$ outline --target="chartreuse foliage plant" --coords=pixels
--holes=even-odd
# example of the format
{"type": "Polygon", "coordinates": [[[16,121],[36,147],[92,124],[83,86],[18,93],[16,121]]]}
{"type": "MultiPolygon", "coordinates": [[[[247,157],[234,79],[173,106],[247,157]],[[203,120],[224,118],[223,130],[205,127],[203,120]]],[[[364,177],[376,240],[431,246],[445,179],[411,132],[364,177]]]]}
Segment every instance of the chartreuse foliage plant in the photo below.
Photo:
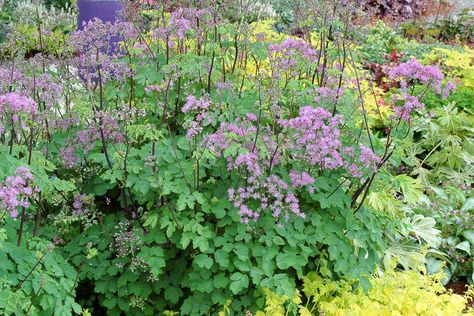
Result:
{"type": "Polygon", "coordinates": [[[255,314],[256,316],[273,315],[299,315],[303,316],[322,315],[470,315],[474,314],[474,310],[466,308],[474,293],[472,287],[463,296],[447,291],[440,282],[441,274],[429,276],[417,270],[400,271],[386,270],[383,275],[371,277],[371,288],[365,293],[361,288],[354,290],[351,282],[343,281],[334,281],[324,277],[316,272],[312,272],[303,278],[303,285],[301,289],[296,291],[293,299],[289,299],[288,296],[280,296],[264,288],[266,300],[265,308],[255,314]]]}
{"type": "MultiPolygon", "coordinates": [[[[428,121],[427,97],[444,99],[455,93],[452,77],[435,65],[395,55],[384,69],[384,78],[379,83],[365,67],[360,42],[365,33],[353,25],[358,11],[352,2],[323,1],[307,12],[308,16],[298,36],[278,31],[274,21],[261,21],[245,6],[235,8],[234,1],[178,3],[151,1],[134,2],[124,6],[124,19],[113,24],[95,20],[74,33],[61,32],[60,49],[42,40],[54,35],[53,24],[42,23],[36,14],[36,26],[30,35],[39,52],[25,54],[31,48],[19,45],[13,32],[4,43],[4,61],[0,67],[0,222],[7,235],[3,240],[5,261],[17,263],[6,265],[3,295],[19,303],[2,307],[5,314],[28,313],[63,315],[85,314],[130,315],[202,315],[254,313],[265,308],[264,291],[300,304],[297,289],[301,282],[317,276],[310,271],[321,271],[319,296],[329,298],[359,286],[366,290],[379,284],[370,275],[394,261],[405,270],[427,263],[427,254],[442,252],[438,246],[442,231],[430,214],[417,207],[429,197],[426,180],[435,187],[443,181],[468,186],[468,181],[445,176],[445,167],[460,176],[469,172],[471,126],[461,127],[443,123],[464,121],[454,104],[446,115],[440,110],[428,121]],[[444,143],[457,150],[454,156],[443,158],[444,143]],[[422,179],[414,167],[429,169],[432,174],[422,179]],[[437,124],[439,135],[430,134],[430,124],[437,124]],[[56,245],[52,251],[43,250],[47,241],[56,245]],[[410,156],[417,142],[422,151],[410,156]],[[329,17],[325,5],[334,7],[329,17]],[[442,137],[452,135],[448,143],[442,137]]],[[[364,305],[363,292],[354,292],[364,305]]],[[[345,308],[342,302],[332,308],[345,308]]]]}

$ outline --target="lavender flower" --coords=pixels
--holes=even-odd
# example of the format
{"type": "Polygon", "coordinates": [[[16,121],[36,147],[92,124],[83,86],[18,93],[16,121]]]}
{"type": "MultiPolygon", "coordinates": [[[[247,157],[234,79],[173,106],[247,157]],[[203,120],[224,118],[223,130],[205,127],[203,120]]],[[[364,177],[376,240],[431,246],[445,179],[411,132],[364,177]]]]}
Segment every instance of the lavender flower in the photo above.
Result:
{"type": "Polygon", "coordinates": [[[187,127],[186,138],[191,139],[198,135],[198,134],[202,133],[204,126],[208,125],[212,123],[212,117],[209,111],[212,105],[212,101],[204,97],[200,97],[198,100],[195,96],[188,96],[186,102],[182,108],[182,113],[189,113],[188,117],[191,116],[193,120],[189,119],[185,122],[185,127],[187,127]]]}
{"type": "Polygon", "coordinates": [[[381,161],[381,158],[376,155],[372,150],[364,145],[360,144],[360,149],[361,151],[359,160],[362,162],[365,167],[365,168],[372,169],[374,172],[377,171],[378,165],[381,161]]]}
{"type": "Polygon", "coordinates": [[[89,195],[79,194],[74,197],[72,214],[75,216],[81,216],[86,214],[90,212],[93,207],[94,199],[93,195],[89,195]]]}
{"type": "Polygon", "coordinates": [[[28,200],[33,197],[35,193],[39,191],[38,187],[33,188],[31,184],[34,178],[28,167],[18,167],[15,172],[15,176],[8,176],[2,184],[0,184],[0,209],[9,213],[12,218],[17,218],[20,207],[28,208],[30,204],[29,204],[28,200]]]}
{"type": "Polygon", "coordinates": [[[291,38],[287,38],[280,44],[273,44],[269,45],[268,50],[269,59],[273,67],[272,76],[275,79],[279,79],[281,76],[280,72],[289,72],[290,77],[296,75],[299,61],[308,62],[312,62],[316,60],[317,56],[317,51],[312,48],[310,44],[302,40],[291,38]]]}
{"type": "Polygon", "coordinates": [[[314,183],[314,178],[309,174],[305,172],[297,172],[291,169],[290,174],[290,178],[292,183],[292,187],[294,188],[303,187],[308,185],[314,183]]]}
{"type": "Polygon", "coordinates": [[[37,106],[35,102],[29,98],[14,92],[12,92],[4,95],[0,95],[0,115],[3,116],[7,114],[11,116],[14,122],[18,121],[20,115],[25,114],[30,116],[36,114],[38,111],[37,106]]]}
{"type": "Polygon", "coordinates": [[[281,120],[280,125],[289,130],[291,142],[288,148],[292,150],[293,158],[301,161],[311,166],[319,166],[325,169],[335,169],[344,165],[341,154],[342,146],[340,139],[340,132],[338,127],[342,124],[341,118],[337,116],[333,117],[328,111],[322,108],[315,108],[307,106],[300,109],[299,117],[287,120],[281,120]]]}
{"type": "Polygon", "coordinates": [[[400,64],[391,69],[389,73],[389,79],[393,80],[397,79],[406,82],[415,81],[424,84],[429,84],[434,86],[438,93],[440,92],[441,83],[444,79],[444,76],[437,66],[425,66],[419,62],[415,59],[410,59],[409,61],[400,64]]]}

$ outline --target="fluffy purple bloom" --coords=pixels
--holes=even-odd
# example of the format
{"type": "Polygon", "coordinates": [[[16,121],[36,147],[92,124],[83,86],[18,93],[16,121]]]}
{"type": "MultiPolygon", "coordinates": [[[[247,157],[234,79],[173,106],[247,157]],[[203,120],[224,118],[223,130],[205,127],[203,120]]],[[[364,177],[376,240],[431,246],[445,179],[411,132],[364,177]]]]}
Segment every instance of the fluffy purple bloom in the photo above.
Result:
{"type": "Polygon", "coordinates": [[[203,111],[209,109],[212,104],[212,102],[204,97],[200,97],[198,100],[194,95],[190,95],[189,97],[188,95],[186,102],[182,108],[182,113],[187,113],[191,111],[203,111]]]}
{"type": "Polygon", "coordinates": [[[163,27],[156,28],[154,31],[154,36],[167,42],[169,47],[174,45],[170,40],[173,39],[177,39],[182,40],[185,36],[186,31],[192,30],[192,23],[190,19],[185,16],[185,10],[179,8],[179,10],[172,12],[169,22],[163,27]]]}
{"type": "Polygon", "coordinates": [[[314,90],[314,101],[318,103],[323,102],[336,102],[343,94],[344,90],[345,89],[341,88],[320,87],[314,90]]]}
{"type": "Polygon", "coordinates": [[[198,99],[194,96],[187,96],[187,100],[182,108],[182,112],[192,116],[192,120],[188,119],[184,126],[187,127],[186,136],[187,139],[191,139],[198,135],[202,133],[205,125],[212,123],[212,118],[209,112],[213,104],[211,100],[205,97],[201,97],[198,99]]]}
{"type": "Polygon", "coordinates": [[[417,81],[422,84],[430,84],[434,86],[439,94],[442,81],[444,80],[444,76],[438,67],[434,66],[425,66],[413,58],[406,62],[401,63],[390,70],[389,75],[389,79],[394,80],[399,80],[407,82],[413,81],[417,81]]]}
{"type": "Polygon", "coordinates": [[[292,151],[292,155],[294,159],[298,159],[311,166],[319,166],[325,169],[335,169],[344,165],[342,157],[340,153],[342,145],[340,138],[340,132],[339,127],[342,123],[340,117],[334,117],[326,110],[322,108],[315,108],[307,106],[300,109],[299,117],[280,121],[281,126],[290,130],[290,142],[289,147],[292,151]]]}
{"type": "Polygon", "coordinates": [[[246,113],[246,120],[250,122],[255,122],[259,119],[258,118],[255,114],[251,113],[246,113]]]}
{"type": "Polygon", "coordinates": [[[361,151],[360,156],[360,160],[365,167],[365,168],[369,168],[373,170],[374,171],[378,170],[377,169],[378,164],[381,162],[381,158],[376,155],[372,150],[364,145],[360,145],[360,149],[361,151]]]}
{"type": "Polygon", "coordinates": [[[170,29],[176,34],[179,39],[183,39],[186,31],[191,30],[191,21],[183,17],[183,13],[181,9],[172,13],[171,16],[169,24],[170,29]]]}
{"type": "Polygon", "coordinates": [[[403,101],[402,99],[403,105],[394,108],[396,115],[404,121],[406,121],[406,122],[410,120],[410,116],[413,111],[417,109],[423,110],[425,107],[423,103],[421,103],[417,97],[405,95],[403,101]]]}
{"type": "Polygon", "coordinates": [[[349,174],[354,177],[357,178],[362,178],[363,175],[356,164],[351,164],[353,165],[350,165],[348,169],[349,169],[349,174]]]}
{"type": "Polygon", "coordinates": [[[93,196],[83,195],[85,194],[79,194],[74,197],[72,214],[75,216],[81,216],[86,214],[89,213],[93,205],[93,196]]]}
{"type": "Polygon", "coordinates": [[[39,190],[30,186],[34,178],[28,167],[18,167],[15,172],[15,176],[8,176],[0,186],[0,209],[9,213],[12,218],[17,218],[20,207],[28,208],[30,204],[29,204],[28,200],[39,190]]]}
{"type": "Polygon", "coordinates": [[[22,73],[15,69],[5,68],[7,67],[0,66],[0,93],[6,93],[12,89],[13,85],[14,84],[21,83],[25,82],[25,77],[22,73]]]}
{"type": "Polygon", "coordinates": [[[447,98],[451,93],[455,93],[456,91],[456,85],[452,82],[448,82],[443,89],[442,94],[443,98],[447,98]]]}
{"type": "Polygon", "coordinates": [[[150,85],[146,87],[144,88],[146,89],[144,89],[146,93],[149,93],[153,91],[161,92],[161,87],[158,85],[150,85]]]}
{"type": "Polygon", "coordinates": [[[49,74],[41,74],[33,84],[33,87],[29,87],[31,91],[36,91],[39,101],[44,102],[48,109],[60,100],[63,92],[63,87],[59,84],[57,84],[49,74]]]}
{"type": "Polygon", "coordinates": [[[65,167],[71,168],[77,165],[81,160],[83,156],[88,154],[97,144],[100,140],[101,142],[103,133],[104,140],[108,143],[122,143],[125,139],[123,133],[122,135],[121,127],[117,119],[116,119],[110,114],[106,112],[100,112],[95,114],[101,118],[102,125],[100,126],[93,123],[89,126],[87,126],[77,132],[75,137],[66,138],[66,145],[60,151],[60,157],[65,167]]]}
{"type": "Polygon", "coordinates": [[[275,54],[280,54],[286,57],[291,55],[295,53],[299,53],[305,58],[312,60],[317,57],[317,51],[312,48],[310,44],[302,40],[289,37],[284,40],[281,44],[273,44],[269,45],[268,51],[270,55],[275,54]]]}
{"type": "Polygon", "coordinates": [[[268,53],[270,62],[273,66],[273,73],[272,75],[274,79],[280,79],[280,72],[285,72],[290,71],[290,75],[296,75],[292,72],[296,71],[299,61],[312,62],[316,60],[317,56],[317,51],[311,47],[311,45],[303,40],[291,38],[287,38],[280,44],[271,44],[268,48],[268,53]]]}
{"type": "Polygon", "coordinates": [[[262,171],[260,167],[258,154],[250,152],[251,153],[247,153],[238,155],[233,164],[229,164],[229,169],[236,168],[238,168],[242,166],[245,166],[248,171],[254,176],[260,176],[262,175],[262,171]]]}
{"type": "Polygon", "coordinates": [[[290,174],[290,178],[292,183],[292,187],[294,188],[303,187],[310,184],[314,183],[315,179],[311,177],[311,175],[305,172],[297,172],[291,169],[290,174]]]}
{"type": "Polygon", "coordinates": [[[305,214],[301,212],[298,199],[289,189],[288,184],[276,175],[272,175],[262,179],[253,179],[248,186],[238,188],[236,191],[232,189],[228,190],[229,201],[233,203],[234,207],[239,208],[239,214],[243,223],[249,223],[251,220],[255,221],[259,219],[261,213],[267,211],[275,218],[277,222],[287,221],[290,215],[293,215],[304,218],[305,214]],[[253,201],[259,205],[254,209],[249,208],[249,203],[253,201]]]}
{"type": "Polygon", "coordinates": [[[13,121],[16,122],[21,114],[32,115],[37,114],[38,110],[36,102],[31,99],[27,97],[14,92],[11,92],[0,96],[0,115],[2,116],[7,114],[12,116],[13,121]]]}
{"type": "Polygon", "coordinates": [[[103,23],[100,19],[96,19],[85,24],[84,29],[75,32],[71,37],[72,46],[77,50],[77,56],[72,60],[78,68],[81,75],[85,80],[88,85],[92,87],[99,77],[99,69],[101,78],[104,83],[109,79],[112,78],[123,81],[131,76],[133,72],[126,61],[120,59],[123,53],[120,47],[120,42],[138,37],[136,31],[132,24],[127,22],[118,22],[113,24],[109,22],[103,23]]]}

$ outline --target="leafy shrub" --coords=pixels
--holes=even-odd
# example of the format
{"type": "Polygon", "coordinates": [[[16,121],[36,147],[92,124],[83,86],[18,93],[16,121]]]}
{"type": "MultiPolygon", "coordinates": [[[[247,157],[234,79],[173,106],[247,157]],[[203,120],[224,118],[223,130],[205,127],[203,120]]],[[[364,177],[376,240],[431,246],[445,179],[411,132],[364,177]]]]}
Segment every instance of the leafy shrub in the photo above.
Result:
{"type": "Polygon", "coordinates": [[[431,184],[437,186],[441,184],[447,185],[449,184],[466,188],[472,184],[473,177],[472,162],[472,158],[474,154],[474,136],[472,129],[474,122],[474,116],[465,111],[458,110],[455,103],[451,103],[446,106],[431,109],[432,117],[420,118],[416,124],[414,130],[421,138],[414,136],[412,141],[407,141],[398,148],[404,152],[403,162],[412,170],[411,173],[416,176],[423,184],[427,185],[431,184]]]}
{"type": "Polygon", "coordinates": [[[454,187],[448,187],[443,188],[433,187],[428,192],[429,201],[423,203],[414,210],[418,213],[429,214],[434,218],[441,233],[439,243],[435,247],[438,251],[431,254],[425,261],[428,273],[436,273],[442,270],[446,276],[442,279],[444,285],[452,280],[453,281],[467,280],[472,285],[474,269],[472,254],[473,244],[472,233],[474,228],[473,224],[474,212],[472,191],[462,191],[454,187]],[[471,196],[466,198],[465,194],[471,196]]]}

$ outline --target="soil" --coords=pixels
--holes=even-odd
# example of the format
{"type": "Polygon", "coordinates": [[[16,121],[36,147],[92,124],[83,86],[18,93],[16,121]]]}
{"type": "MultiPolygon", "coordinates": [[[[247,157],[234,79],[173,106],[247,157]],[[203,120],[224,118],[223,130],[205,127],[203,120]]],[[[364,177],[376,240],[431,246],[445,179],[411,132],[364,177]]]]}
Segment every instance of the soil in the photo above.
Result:
{"type": "MultiPolygon", "coordinates": [[[[452,291],[454,294],[463,295],[466,293],[468,284],[466,281],[460,280],[462,281],[452,282],[448,283],[446,286],[447,289],[452,291]]],[[[474,301],[472,298],[468,303],[465,309],[474,308],[474,301]]]]}

